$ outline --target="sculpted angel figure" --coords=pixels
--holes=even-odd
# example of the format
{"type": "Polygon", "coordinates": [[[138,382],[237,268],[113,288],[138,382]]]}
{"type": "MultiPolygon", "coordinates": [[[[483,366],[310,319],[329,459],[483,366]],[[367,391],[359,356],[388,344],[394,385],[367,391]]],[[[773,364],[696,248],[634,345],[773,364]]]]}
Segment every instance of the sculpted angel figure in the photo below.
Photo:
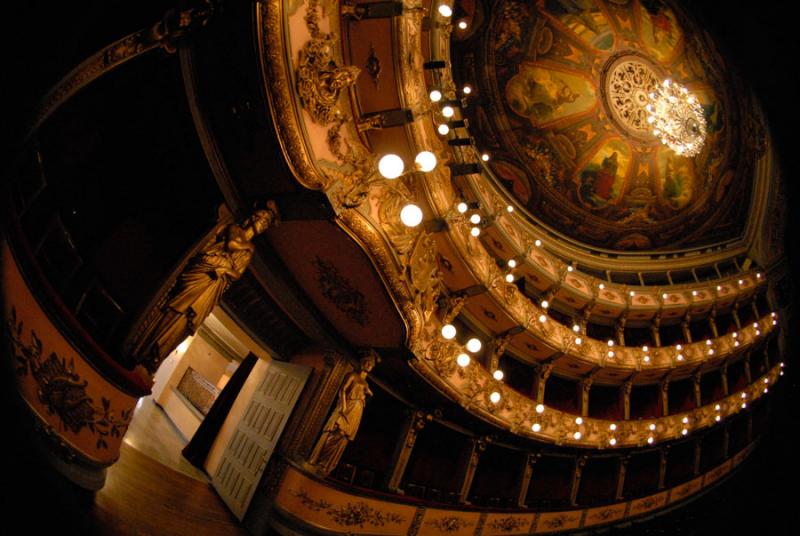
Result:
{"type": "Polygon", "coordinates": [[[269,201],[264,209],[257,210],[241,224],[231,224],[222,229],[210,244],[189,260],[183,271],[178,277],[158,315],[139,338],[131,353],[134,362],[143,365],[150,373],[154,373],[161,361],[173,351],[182,341],[195,332],[212,310],[230,284],[242,276],[254,253],[253,238],[278,223],[279,217],[277,206],[274,201],[269,201]]]}
{"type": "Polygon", "coordinates": [[[308,462],[326,474],[330,473],[337,465],[349,442],[355,438],[365,406],[367,397],[373,394],[368,385],[366,378],[376,363],[375,355],[371,353],[360,359],[360,371],[348,374],[340,390],[336,405],[323,430],[322,434],[308,462]]]}

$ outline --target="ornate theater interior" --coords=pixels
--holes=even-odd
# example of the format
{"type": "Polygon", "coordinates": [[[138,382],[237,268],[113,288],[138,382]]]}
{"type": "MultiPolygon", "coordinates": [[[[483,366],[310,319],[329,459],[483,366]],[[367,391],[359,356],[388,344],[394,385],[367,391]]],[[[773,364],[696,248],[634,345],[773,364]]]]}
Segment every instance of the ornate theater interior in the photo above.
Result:
{"type": "Polygon", "coordinates": [[[797,273],[792,146],[795,106],[793,22],[778,5],[722,8],[712,2],[665,0],[213,0],[88,2],[17,6],[12,17],[36,45],[7,43],[8,86],[2,227],[3,403],[7,409],[9,519],[65,534],[510,535],[563,533],[684,534],[794,533],[800,520],[790,492],[800,476],[795,448],[798,422],[792,274],[797,273]]]}

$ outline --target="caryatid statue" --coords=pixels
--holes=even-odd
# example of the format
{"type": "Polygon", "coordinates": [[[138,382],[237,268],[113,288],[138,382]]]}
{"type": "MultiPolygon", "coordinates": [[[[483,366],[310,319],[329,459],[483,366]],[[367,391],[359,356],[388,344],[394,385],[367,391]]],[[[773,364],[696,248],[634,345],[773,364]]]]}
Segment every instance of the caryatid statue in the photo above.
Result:
{"type": "Polygon", "coordinates": [[[360,360],[360,370],[349,373],[346,377],[339,392],[336,405],[323,430],[322,434],[309,459],[309,463],[325,474],[329,474],[337,465],[349,442],[354,439],[358,430],[366,402],[367,397],[373,394],[368,385],[366,378],[368,374],[376,364],[376,357],[375,353],[369,353],[360,360]]]}
{"type": "Polygon", "coordinates": [[[137,339],[130,354],[134,363],[145,367],[152,375],[159,365],[181,342],[194,333],[210,313],[230,284],[242,276],[254,253],[253,238],[279,223],[279,214],[276,203],[270,200],[263,209],[256,210],[241,224],[232,223],[226,226],[197,254],[189,260],[170,291],[166,302],[161,308],[157,316],[137,339]]]}

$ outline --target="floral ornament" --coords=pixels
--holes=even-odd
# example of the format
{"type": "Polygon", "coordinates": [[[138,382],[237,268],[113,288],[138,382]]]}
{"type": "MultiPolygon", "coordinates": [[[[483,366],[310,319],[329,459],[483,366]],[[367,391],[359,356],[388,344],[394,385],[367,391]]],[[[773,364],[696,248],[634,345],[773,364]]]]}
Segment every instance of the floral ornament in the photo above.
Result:
{"type": "Polygon", "coordinates": [[[86,391],[89,382],[82,378],[75,370],[74,359],[68,360],[52,351],[47,359],[43,357],[43,347],[41,339],[31,330],[31,342],[26,344],[22,339],[24,328],[23,320],[17,320],[16,309],[12,307],[11,314],[6,326],[10,349],[16,363],[16,373],[22,377],[31,374],[38,386],[37,394],[40,402],[45,405],[49,414],[58,416],[62,428],[78,435],[85,427],[97,436],[96,449],[108,449],[107,438],[119,438],[125,433],[132,417],[132,409],[123,410],[118,419],[112,409],[110,400],[101,396],[101,405],[97,406],[86,391]]]}
{"type": "Polygon", "coordinates": [[[395,513],[382,512],[371,507],[363,501],[352,503],[348,502],[341,506],[336,506],[322,499],[315,499],[309,496],[307,491],[303,489],[297,490],[289,489],[290,493],[299,499],[304,506],[313,511],[323,512],[331,518],[336,524],[347,527],[355,527],[364,528],[364,524],[380,527],[390,524],[400,524],[406,521],[403,517],[395,513]]]}

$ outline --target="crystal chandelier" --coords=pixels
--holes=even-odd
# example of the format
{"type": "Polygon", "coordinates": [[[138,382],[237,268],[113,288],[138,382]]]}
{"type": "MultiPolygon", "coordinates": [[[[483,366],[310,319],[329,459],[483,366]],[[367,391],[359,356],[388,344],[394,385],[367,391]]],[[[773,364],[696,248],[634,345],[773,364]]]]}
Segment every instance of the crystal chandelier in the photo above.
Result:
{"type": "Polygon", "coordinates": [[[702,107],[694,95],[690,94],[686,88],[666,78],[661,85],[657,85],[649,95],[650,103],[645,107],[649,115],[646,121],[653,126],[653,135],[677,154],[683,156],[693,156],[699,153],[702,148],[706,135],[706,123],[702,107]]]}

